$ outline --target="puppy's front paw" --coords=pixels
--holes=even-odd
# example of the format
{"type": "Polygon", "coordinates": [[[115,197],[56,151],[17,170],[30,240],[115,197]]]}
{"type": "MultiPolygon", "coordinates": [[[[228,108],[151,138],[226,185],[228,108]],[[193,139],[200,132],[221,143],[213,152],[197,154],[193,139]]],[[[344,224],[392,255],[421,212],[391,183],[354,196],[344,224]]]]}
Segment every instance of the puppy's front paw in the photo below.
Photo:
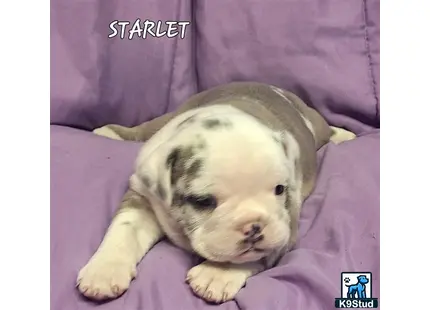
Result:
{"type": "Polygon", "coordinates": [[[77,280],[77,287],[82,294],[88,298],[96,300],[104,300],[118,297],[125,292],[128,288],[132,279],[136,276],[136,265],[131,260],[119,256],[115,257],[115,255],[109,256],[102,254],[95,254],[85,266],[79,272],[77,280]]]}
{"type": "Polygon", "coordinates": [[[208,262],[205,262],[196,266],[189,270],[186,280],[189,284],[195,294],[209,302],[220,303],[228,301],[233,299],[239,291],[245,284],[249,274],[246,270],[230,268],[224,268],[220,265],[216,265],[208,262]]]}
{"type": "Polygon", "coordinates": [[[93,130],[93,133],[97,135],[112,139],[117,140],[124,140],[110,128],[107,126],[102,126],[104,127],[97,128],[93,130]]]}

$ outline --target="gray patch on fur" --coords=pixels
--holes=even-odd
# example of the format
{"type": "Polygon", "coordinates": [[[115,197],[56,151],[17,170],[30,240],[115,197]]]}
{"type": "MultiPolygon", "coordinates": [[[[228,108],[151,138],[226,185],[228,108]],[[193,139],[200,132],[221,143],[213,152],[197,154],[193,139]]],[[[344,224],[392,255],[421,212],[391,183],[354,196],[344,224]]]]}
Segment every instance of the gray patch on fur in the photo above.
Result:
{"type": "Polygon", "coordinates": [[[177,147],[178,148],[174,148],[169,154],[166,160],[166,168],[171,169],[173,165],[174,165],[177,160],[177,159],[179,156],[180,149],[177,147]]]}
{"type": "Polygon", "coordinates": [[[156,190],[157,195],[161,198],[160,199],[164,201],[166,198],[166,191],[163,186],[159,183],[157,183],[156,190]]]}
{"type": "Polygon", "coordinates": [[[184,229],[184,233],[188,236],[189,236],[200,226],[199,223],[198,219],[195,218],[191,216],[192,217],[185,217],[183,221],[184,229]]]}
{"type": "Polygon", "coordinates": [[[142,181],[144,185],[148,188],[150,188],[152,184],[151,185],[151,181],[149,177],[145,175],[143,176],[142,177],[142,181]]]}
{"type": "Polygon", "coordinates": [[[189,195],[193,194],[185,194],[180,190],[176,189],[173,193],[172,206],[171,204],[172,210],[171,208],[172,214],[176,215],[176,219],[181,227],[185,235],[190,236],[200,225],[203,218],[213,210],[209,208],[205,208],[200,210],[193,205],[189,195]]]}
{"type": "Polygon", "coordinates": [[[172,206],[176,206],[180,207],[184,205],[185,203],[184,195],[181,193],[177,191],[176,191],[173,193],[172,206]]]}
{"type": "Polygon", "coordinates": [[[285,204],[284,202],[285,209],[289,209],[289,204],[291,200],[291,195],[290,190],[288,186],[287,187],[286,185],[285,190],[283,195],[285,196],[285,204]]]}
{"type": "Polygon", "coordinates": [[[233,124],[229,121],[225,120],[222,121],[218,119],[214,119],[210,118],[212,119],[206,119],[202,121],[202,124],[204,128],[209,129],[217,129],[223,127],[231,127],[232,125],[233,124]]]}
{"type": "Polygon", "coordinates": [[[189,187],[190,182],[196,178],[200,170],[203,165],[203,160],[196,157],[197,151],[198,148],[194,145],[187,146],[183,146],[174,148],[169,155],[166,162],[171,171],[171,184],[173,185],[177,184],[179,180],[183,180],[185,187],[189,187]]]}
{"type": "Polygon", "coordinates": [[[189,167],[186,172],[187,174],[187,178],[194,179],[198,174],[202,166],[202,161],[201,159],[197,159],[193,161],[189,167]]]}

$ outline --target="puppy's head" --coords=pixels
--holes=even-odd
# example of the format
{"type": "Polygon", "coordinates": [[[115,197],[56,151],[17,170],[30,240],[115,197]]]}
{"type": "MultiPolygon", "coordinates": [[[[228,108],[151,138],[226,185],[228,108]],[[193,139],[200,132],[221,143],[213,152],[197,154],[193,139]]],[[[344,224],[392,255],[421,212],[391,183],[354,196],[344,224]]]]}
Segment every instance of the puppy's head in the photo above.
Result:
{"type": "Polygon", "coordinates": [[[157,169],[150,175],[152,184],[156,184],[153,191],[163,202],[163,207],[168,215],[176,221],[195,252],[210,261],[239,263],[258,260],[286,246],[291,240],[298,222],[297,198],[298,178],[296,167],[299,154],[299,148],[295,139],[287,133],[274,132],[248,115],[238,115],[206,117],[202,119],[194,119],[192,123],[183,126],[175,136],[164,145],[164,156],[157,156],[157,169]]]}

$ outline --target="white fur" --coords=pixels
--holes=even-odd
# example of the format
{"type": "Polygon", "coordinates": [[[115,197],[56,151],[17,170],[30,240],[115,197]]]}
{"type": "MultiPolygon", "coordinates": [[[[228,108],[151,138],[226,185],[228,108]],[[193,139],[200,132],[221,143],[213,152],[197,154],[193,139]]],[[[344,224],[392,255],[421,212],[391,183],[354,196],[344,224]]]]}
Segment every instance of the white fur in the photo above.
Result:
{"type": "Polygon", "coordinates": [[[204,257],[214,261],[244,262],[261,258],[268,253],[255,253],[238,257],[236,243],[243,235],[238,228],[249,222],[260,221],[267,229],[264,245],[268,251],[284,245],[289,240],[288,215],[283,205],[283,200],[273,195],[274,187],[278,184],[286,184],[288,177],[294,178],[294,156],[299,156],[297,143],[291,135],[286,135],[286,142],[292,144],[287,148],[292,159],[287,159],[281,145],[274,142],[274,133],[250,116],[232,107],[226,106],[213,106],[192,111],[201,120],[215,117],[233,122],[233,127],[225,130],[203,130],[198,120],[178,131],[176,125],[189,116],[185,115],[168,124],[150,141],[144,147],[138,157],[134,184],[139,184],[134,189],[141,192],[144,187],[140,180],[145,176],[166,186],[169,198],[173,195],[169,186],[169,176],[164,167],[166,158],[174,146],[188,145],[197,134],[202,136],[207,145],[203,152],[204,164],[200,177],[193,182],[192,187],[195,192],[213,192],[219,197],[219,204],[209,217],[198,213],[199,226],[189,238],[183,238],[182,230],[177,224],[178,218],[172,215],[168,203],[162,203],[152,194],[153,209],[163,229],[174,243],[186,249],[192,248],[204,257]],[[221,245],[218,241],[226,238],[232,240],[221,245]]]}
{"type": "Polygon", "coordinates": [[[100,300],[117,297],[127,290],[131,281],[136,276],[136,266],[147,252],[161,236],[162,233],[152,213],[141,209],[129,208],[118,214],[113,220],[101,244],[89,261],[80,271],[78,275],[77,282],[78,289],[86,296],[93,299],[100,300]]]}
{"type": "Polygon", "coordinates": [[[219,303],[228,301],[233,299],[238,292],[245,284],[248,278],[261,270],[261,269],[256,263],[251,263],[240,265],[218,265],[207,261],[190,269],[188,272],[186,280],[194,292],[196,294],[211,302],[219,303]]]}

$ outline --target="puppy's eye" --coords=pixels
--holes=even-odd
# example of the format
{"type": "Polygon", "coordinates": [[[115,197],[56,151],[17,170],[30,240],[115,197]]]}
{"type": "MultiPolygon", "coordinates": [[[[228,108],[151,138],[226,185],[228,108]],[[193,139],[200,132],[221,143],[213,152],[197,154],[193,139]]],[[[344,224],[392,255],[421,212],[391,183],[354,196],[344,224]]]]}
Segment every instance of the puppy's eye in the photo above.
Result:
{"type": "Polygon", "coordinates": [[[275,188],[275,195],[281,195],[283,194],[285,190],[285,186],[281,185],[277,185],[275,188]]]}
{"type": "Polygon", "coordinates": [[[186,198],[187,202],[198,208],[214,208],[217,206],[217,202],[215,197],[211,195],[200,196],[196,196],[192,195],[186,198]]]}

